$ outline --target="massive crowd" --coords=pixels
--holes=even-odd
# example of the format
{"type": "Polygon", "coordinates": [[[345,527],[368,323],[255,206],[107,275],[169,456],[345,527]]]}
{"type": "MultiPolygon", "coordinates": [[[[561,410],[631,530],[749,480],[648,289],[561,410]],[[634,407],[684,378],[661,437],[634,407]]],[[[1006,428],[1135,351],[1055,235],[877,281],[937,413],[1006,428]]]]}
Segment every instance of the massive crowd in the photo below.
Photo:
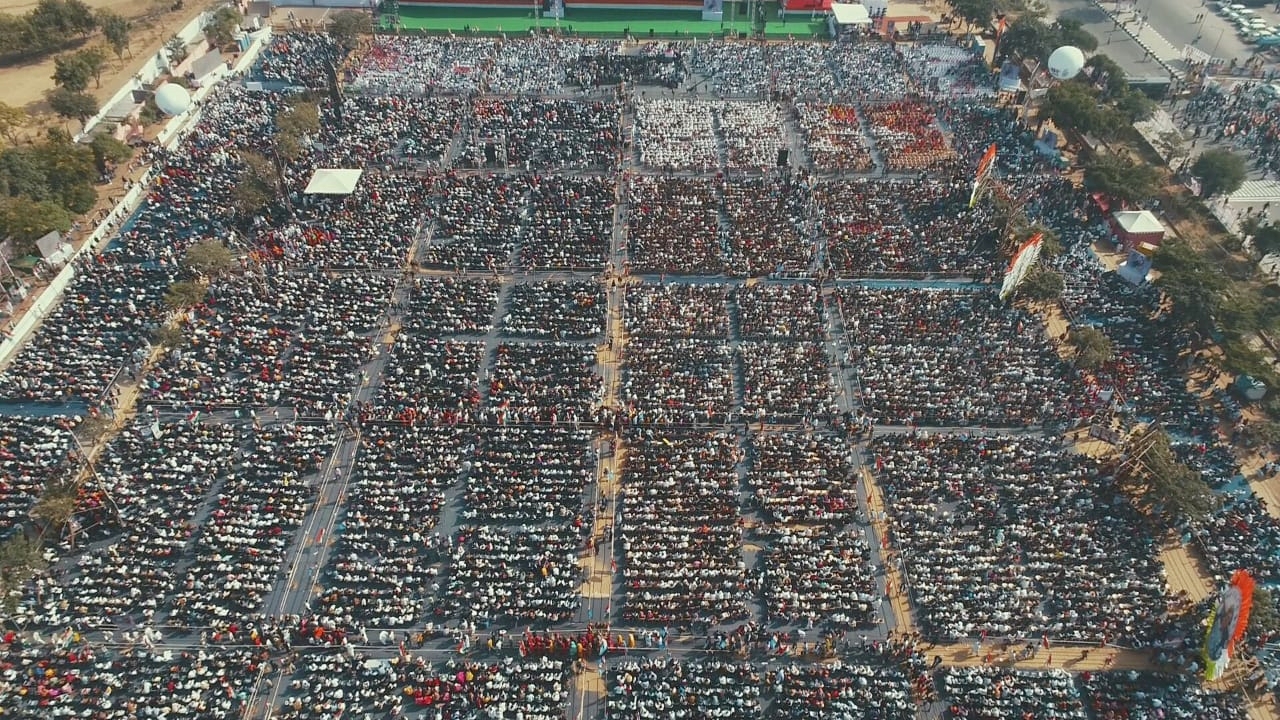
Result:
{"type": "MultiPolygon", "coordinates": [[[[172,150],[156,149],[148,198],[107,249],[82,259],[66,298],[0,376],[1,399],[0,427],[0,535],[49,532],[49,567],[13,594],[15,624],[0,626],[0,710],[18,717],[236,717],[265,692],[289,719],[361,716],[565,718],[585,661],[602,661],[609,717],[904,718],[937,699],[949,717],[1240,718],[1238,698],[1192,689],[1182,676],[929,667],[924,642],[1000,637],[1154,646],[1175,637],[1152,531],[1101,466],[1067,452],[1051,430],[1101,411],[1108,389],[1122,415],[1162,421],[1178,432],[1178,451],[1226,488],[1236,468],[1176,370],[1186,338],[1161,317],[1151,288],[1131,288],[1089,263],[1096,219],[1037,156],[1008,113],[985,105],[990,80],[956,47],[878,44],[624,44],[611,41],[379,37],[350,59],[322,34],[276,37],[252,76],[265,90],[232,84],[209,95],[199,125],[172,150]],[[1037,318],[953,277],[987,282],[998,268],[990,202],[968,208],[968,172],[990,141],[1002,144],[1000,174],[1035,196],[1027,210],[1061,234],[1064,308],[1111,336],[1117,357],[1084,377],[1059,362],[1037,318]],[[289,202],[248,217],[235,209],[240,149],[269,150],[271,123],[297,87],[324,89],[331,59],[347,91],[341,106],[324,103],[319,134],[283,172],[289,202]],[[75,495],[74,521],[60,531],[28,519],[42,493],[82,468],[70,432],[136,382],[139,414],[111,433],[75,495]],[[925,637],[885,639],[887,569],[895,562],[925,637]],[[179,261],[188,247],[207,238],[226,242],[246,259],[227,276],[195,278],[179,261]],[[352,196],[316,199],[300,193],[315,167],[347,165],[366,170],[352,196]],[[205,296],[178,314],[164,298],[174,281],[198,279],[205,296]],[[863,456],[848,435],[879,423],[915,426],[905,435],[875,430],[863,456]],[[866,506],[867,478],[884,489],[884,515],[866,506]],[[1032,426],[1032,434],[986,435],[980,426],[1032,426]],[[948,276],[861,282],[903,272],[948,276]],[[614,592],[584,598],[585,582],[614,592]]],[[[1274,582],[1279,526],[1259,500],[1243,494],[1186,529],[1220,575],[1242,565],[1274,582]]],[[[1195,663],[1187,646],[1160,654],[1183,670],[1195,663]]]]}

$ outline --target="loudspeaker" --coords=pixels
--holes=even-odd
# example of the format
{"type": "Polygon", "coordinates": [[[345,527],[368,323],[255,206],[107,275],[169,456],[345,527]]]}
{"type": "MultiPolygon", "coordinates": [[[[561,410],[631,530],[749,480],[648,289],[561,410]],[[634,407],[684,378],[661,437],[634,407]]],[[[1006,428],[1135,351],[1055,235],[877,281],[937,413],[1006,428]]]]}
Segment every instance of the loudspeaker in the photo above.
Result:
{"type": "Polygon", "coordinates": [[[786,167],[789,163],[789,150],[784,148],[778,150],[777,159],[777,167],[786,167]]]}

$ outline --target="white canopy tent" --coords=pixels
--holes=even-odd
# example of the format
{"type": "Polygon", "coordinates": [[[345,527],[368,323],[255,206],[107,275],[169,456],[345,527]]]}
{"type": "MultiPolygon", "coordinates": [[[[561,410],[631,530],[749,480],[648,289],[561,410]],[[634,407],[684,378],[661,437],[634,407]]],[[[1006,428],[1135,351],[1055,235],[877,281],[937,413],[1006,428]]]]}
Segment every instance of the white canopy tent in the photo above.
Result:
{"type": "Polygon", "coordinates": [[[1136,234],[1165,233],[1164,226],[1154,214],[1146,210],[1139,211],[1120,211],[1113,214],[1116,222],[1126,233],[1136,234]]]}
{"type": "Polygon", "coordinates": [[[870,25],[871,21],[868,10],[864,5],[853,3],[833,3],[831,6],[835,21],[838,25],[870,25]]]}
{"type": "Polygon", "coordinates": [[[354,191],[363,172],[359,169],[322,169],[316,170],[303,193],[307,194],[338,195],[349,195],[354,191]]]}

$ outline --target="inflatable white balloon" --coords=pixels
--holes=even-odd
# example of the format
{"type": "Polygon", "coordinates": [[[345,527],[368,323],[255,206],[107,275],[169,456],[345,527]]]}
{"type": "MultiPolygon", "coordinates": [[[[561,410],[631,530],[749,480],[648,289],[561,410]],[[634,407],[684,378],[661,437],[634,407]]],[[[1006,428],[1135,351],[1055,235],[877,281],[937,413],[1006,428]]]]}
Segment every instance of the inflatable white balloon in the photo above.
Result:
{"type": "Polygon", "coordinates": [[[1062,46],[1053,51],[1048,60],[1048,72],[1054,78],[1060,80],[1069,80],[1077,76],[1084,67],[1085,59],[1083,52],[1074,46],[1062,46]]]}
{"type": "Polygon", "coordinates": [[[162,112],[172,116],[181,114],[186,111],[191,103],[191,95],[187,89],[174,83],[167,83],[156,89],[154,98],[157,106],[162,112]]]}

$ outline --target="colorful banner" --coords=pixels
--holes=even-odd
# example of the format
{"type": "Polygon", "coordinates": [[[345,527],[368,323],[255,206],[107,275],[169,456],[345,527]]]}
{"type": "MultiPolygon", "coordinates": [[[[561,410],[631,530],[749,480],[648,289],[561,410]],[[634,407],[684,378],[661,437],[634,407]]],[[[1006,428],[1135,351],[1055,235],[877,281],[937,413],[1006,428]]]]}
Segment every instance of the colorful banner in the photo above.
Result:
{"type": "Polygon", "coordinates": [[[1043,245],[1043,238],[1041,233],[1036,233],[1021,246],[1011,259],[1004,278],[999,296],[1001,300],[1005,300],[1026,277],[1038,259],[1043,245]]]}
{"type": "Polygon", "coordinates": [[[997,151],[997,145],[993,143],[986,151],[979,162],[975,173],[969,206],[971,209],[976,204],[980,191],[985,185],[993,169],[997,151]]]}
{"type": "Polygon", "coordinates": [[[1206,664],[1205,678],[1208,682],[1220,679],[1228,666],[1236,644],[1243,635],[1247,627],[1255,583],[1247,571],[1237,570],[1232,576],[1230,584],[1222,590],[1217,604],[1209,619],[1209,626],[1205,640],[1204,657],[1206,664]]]}

